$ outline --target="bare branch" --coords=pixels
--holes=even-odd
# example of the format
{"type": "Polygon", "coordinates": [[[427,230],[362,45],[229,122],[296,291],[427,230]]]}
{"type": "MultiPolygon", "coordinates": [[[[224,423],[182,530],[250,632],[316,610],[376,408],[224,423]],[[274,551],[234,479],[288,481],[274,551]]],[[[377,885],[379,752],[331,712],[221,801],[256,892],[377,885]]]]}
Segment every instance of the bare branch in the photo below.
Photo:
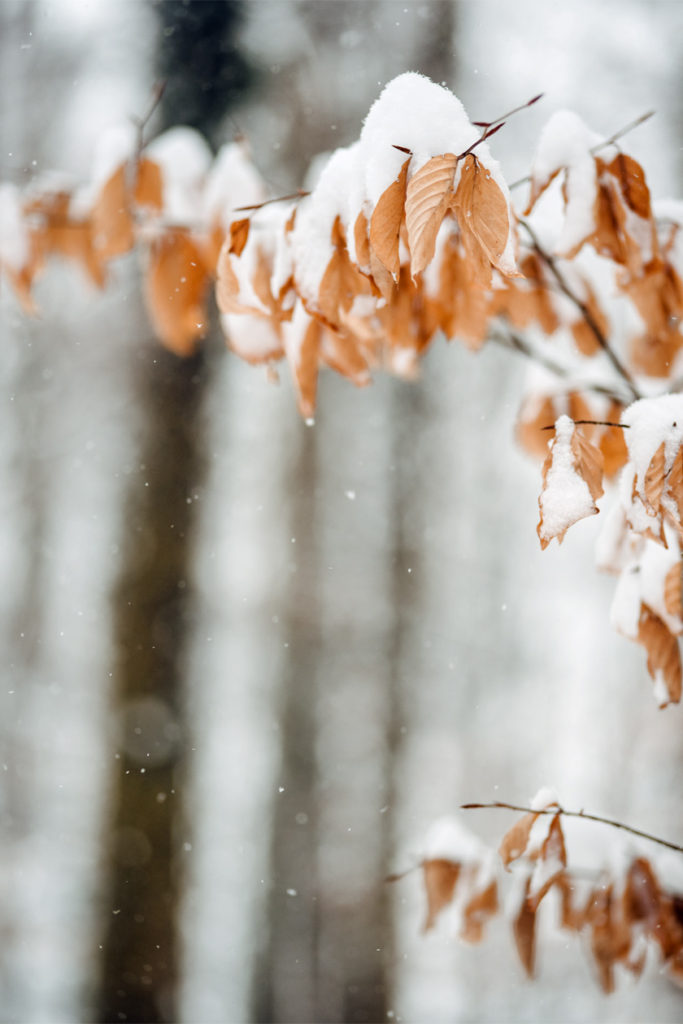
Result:
{"type": "MultiPolygon", "coordinates": [[[[631,426],[628,424],[616,422],[595,420],[591,419],[580,419],[578,420],[573,420],[574,425],[592,425],[610,427],[617,427],[627,429],[631,426]]],[[[556,425],[552,424],[539,429],[544,430],[554,430],[556,425]]]]}
{"type": "Polygon", "coordinates": [[[268,205],[279,202],[290,201],[308,196],[310,192],[300,189],[295,192],[287,195],[272,198],[264,201],[258,204],[249,205],[236,208],[233,208],[233,212],[254,212],[268,205]]]}
{"type": "Polygon", "coordinates": [[[616,820],[588,813],[583,810],[577,811],[568,810],[561,807],[547,808],[538,810],[525,806],[516,805],[504,802],[495,801],[490,803],[472,803],[461,805],[461,809],[485,809],[494,808],[505,809],[527,814],[552,815],[562,815],[566,817],[579,818],[601,823],[655,843],[659,845],[683,854],[683,846],[664,839],[616,820]]]}
{"type": "Polygon", "coordinates": [[[533,105],[543,97],[545,93],[539,93],[526,102],[514,108],[497,118],[489,122],[479,121],[472,122],[475,126],[487,129],[507,120],[513,115],[533,105]]]}
{"type": "Polygon", "coordinates": [[[634,400],[639,399],[641,395],[628,369],[621,361],[609,343],[607,338],[596,321],[591,311],[581,299],[575,294],[558,268],[555,258],[544,250],[531,226],[524,220],[518,221],[526,230],[538,255],[544,262],[555,278],[561,290],[572,302],[580,312],[599,345],[605,353],[615,369],[626,384],[634,400]]]}

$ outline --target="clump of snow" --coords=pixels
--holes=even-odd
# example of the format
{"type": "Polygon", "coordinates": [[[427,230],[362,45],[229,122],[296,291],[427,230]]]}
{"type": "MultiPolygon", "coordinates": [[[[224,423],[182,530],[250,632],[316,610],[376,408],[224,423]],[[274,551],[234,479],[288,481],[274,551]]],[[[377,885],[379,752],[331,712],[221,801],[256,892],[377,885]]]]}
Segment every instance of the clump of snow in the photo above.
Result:
{"type": "Polygon", "coordinates": [[[21,194],[18,188],[10,183],[1,183],[0,188],[0,261],[13,270],[19,271],[28,263],[30,255],[30,244],[29,235],[23,217],[22,211],[21,194]]]}
{"type": "Polygon", "coordinates": [[[212,162],[212,153],[203,136],[194,129],[184,126],[177,126],[161,134],[146,147],[145,155],[160,166],[163,180],[163,203],[165,217],[172,223],[188,224],[201,223],[204,206],[204,184],[212,162]]]}
{"type": "Polygon", "coordinates": [[[594,206],[597,190],[595,159],[589,150],[601,141],[600,136],[588,128],[580,117],[572,111],[562,110],[552,115],[542,130],[532,164],[532,180],[540,185],[544,184],[562,169],[566,170],[567,202],[563,226],[555,246],[557,253],[572,252],[594,229],[594,206]]]}
{"type": "Polygon", "coordinates": [[[270,358],[279,358],[282,346],[270,320],[256,315],[242,314],[221,314],[221,321],[222,326],[231,348],[239,355],[248,361],[261,362],[270,358]]]}
{"type": "Polygon", "coordinates": [[[554,804],[559,805],[559,799],[556,791],[553,787],[545,786],[540,788],[531,801],[529,805],[532,810],[539,811],[544,809],[554,804]]]}
{"type": "Polygon", "coordinates": [[[444,817],[434,822],[428,832],[423,843],[422,856],[424,860],[443,859],[462,864],[470,864],[479,863],[485,855],[489,854],[489,848],[473,833],[460,822],[452,817],[444,817]]]}
{"type": "MultiPolygon", "coordinates": [[[[480,132],[471,124],[462,104],[450,91],[417,72],[407,72],[389,82],[371,108],[365,120],[360,138],[363,149],[363,162],[367,197],[374,206],[384,191],[397,177],[408,155],[393,148],[400,145],[412,152],[410,171],[412,175],[432,157],[448,153],[459,154],[479,138],[480,132]]],[[[477,155],[486,166],[490,166],[490,158],[486,144],[477,147],[477,155]]]]}
{"type": "Polygon", "coordinates": [[[114,173],[117,169],[134,155],[136,149],[138,138],[136,129],[132,123],[126,122],[110,126],[103,131],[96,140],[91,178],[91,183],[95,191],[102,186],[114,173]]]}
{"type": "Polygon", "coordinates": [[[545,484],[539,500],[541,512],[541,524],[538,532],[542,539],[548,541],[554,537],[560,536],[575,522],[594,513],[596,509],[587,484],[575,469],[575,458],[571,446],[574,430],[574,423],[569,417],[562,415],[555,424],[555,438],[552,449],[552,461],[546,475],[545,484]]]}
{"type": "Polygon", "coordinates": [[[621,420],[630,427],[624,433],[630,459],[633,464],[638,480],[642,483],[653,456],[662,443],[665,442],[665,472],[670,469],[677,452],[683,442],[683,395],[668,394],[653,398],[641,399],[627,408],[622,415],[621,420]]]}
{"type": "MultiPolygon", "coordinates": [[[[353,232],[349,230],[351,218],[350,201],[349,197],[355,182],[357,188],[360,172],[360,147],[358,143],[348,147],[339,149],[334,152],[321,172],[317,185],[310,196],[305,198],[299,205],[295,225],[291,235],[291,246],[296,268],[296,279],[299,290],[306,300],[314,304],[317,300],[320,284],[333,253],[332,234],[335,221],[339,215],[349,243],[353,232]]],[[[362,204],[358,202],[357,216],[362,204]]]]}
{"type": "Polygon", "coordinates": [[[267,197],[265,186],[250,158],[249,148],[245,142],[241,141],[224,145],[219,151],[207,176],[204,194],[204,214],[209,224],[219,222],[226,231],[232,221],[246,215],[235,211],[235,207],[256,205],[263,202],[267,197]]]}

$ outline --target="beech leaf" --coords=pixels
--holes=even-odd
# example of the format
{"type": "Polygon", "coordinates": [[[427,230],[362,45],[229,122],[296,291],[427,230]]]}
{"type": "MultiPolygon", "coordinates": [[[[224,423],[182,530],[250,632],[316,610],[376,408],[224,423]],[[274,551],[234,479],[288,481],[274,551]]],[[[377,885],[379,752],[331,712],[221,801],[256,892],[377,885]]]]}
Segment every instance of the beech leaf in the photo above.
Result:
{"type": "Polygon", "coordinates": [[[411,270],[413,278],[423,271],[433,258],[437,234],[448,208],[452,193],[453,180],[458,158],[453,154],[445,154],[431,159],[418,170],[408,182],[405,205],[406,226],[411,257],[411,270]]]}
{"type": "Polygon", "coordinates": [[[408,167],[410,162],[410,158],[403,163],[397,178],[381,195],[373,211],[370,222],[369,242],[374,254],[396,280],[400,269],[399,252],[399,234],[405,206],[408,167]]]}

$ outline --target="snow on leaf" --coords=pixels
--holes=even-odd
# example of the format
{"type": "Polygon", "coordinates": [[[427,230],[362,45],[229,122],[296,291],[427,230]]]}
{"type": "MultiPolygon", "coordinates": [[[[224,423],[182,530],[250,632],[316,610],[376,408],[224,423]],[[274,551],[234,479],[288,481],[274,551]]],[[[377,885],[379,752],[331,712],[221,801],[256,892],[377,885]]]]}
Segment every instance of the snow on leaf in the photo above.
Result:
{"type": "Polygon", "coordinates": [[[560,543],[567,530],[573,523],[598,512],[595,501],[603,493],[602,484],[603,460],[602,453],[576,431],[573,422],[566,416],[561,416],[555,424],[555,436],[543,467],[543,488],[539,499],[540,519],[537,529],[542,548],[546,547],[552,538],[557,537],[560,543]]]}

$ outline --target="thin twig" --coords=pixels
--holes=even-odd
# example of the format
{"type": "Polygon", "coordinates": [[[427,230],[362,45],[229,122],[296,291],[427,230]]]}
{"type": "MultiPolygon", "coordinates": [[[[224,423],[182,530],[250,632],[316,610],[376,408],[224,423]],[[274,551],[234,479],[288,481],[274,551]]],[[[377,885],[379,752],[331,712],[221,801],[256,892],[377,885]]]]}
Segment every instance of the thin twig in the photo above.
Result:
{"type": "MultiPolygon", "coordinates": [[[[624,423],[608,421],[603,421],[591,419],[580,419],[576,420],[573,420],[574,425],[592,425],[628,429],[630,425],[624,423]]],[[[544,430],[554,430],[556,425],[552,424],[539,429],[544,430]]]]}
{"type": "Polygon", "coordinates": [[[166,80],[160,80],[155,83],[152,90],[148,107],[145,113],[140,117],[133,117],[132,119],[137,131],[137,157],[138,161],[145,145],[144,136],[144,131],[161,101],[167,85],[166,80]]]}
{"type": "Polygon", "coordinates": [[[639,399],[641,395],[628,369],[621,361],[610,345],[606,336],[600,327],[588,306],[575,294],[560,271],[554,258],[543,249],[535,233],[526,220],[518,221],[526,230],[538,255],[545,263],[557,282],[561,290],[565,294],[581,313],[586,323],[617,372],[622,378],[628,387],[634,400],[639,399]]]}
{"type": "Polygon", "coordinates": [[[617,131],[607,139],[597,144],[590,149],[591,154],[595,154],[604,148],[615,143],[626,134],[642,124],[656,114],[654,110],[650,110],[640,116],[636,119],[617,131]]]}
{"type": "Polygon", "coordinates": [[[514,108],[502,115],[489,122],[479,121],[472,122],[475,126],[487,129],[501,122],[507,121],[513,115],[533,105],[543,97],[545,93],[539,93],[526,102],[514,108]]]}
{"type": "Polygon", "coordinates": [[[568,817],[580,818],[604,824],[629,833],[680,853],[683,853],[683,846],[664,839],[616,820],[588,813],[583,810],[575,811],[568,810],[561,807],[551,807],[538,810],[529,807],[496,801],[489,803],[472,803],[461,805],[461,810],[477,809],[500,808],[527,814],[552,815],[561,815],[568,817]]]}
{"type": "Polygon", "coordinates": [[[300,189],[295,192],[287,195],[272,198],[264,201],[258,204],[249,205],[236,208],[233,208],[233,212],[252,212],[260,210],[261,208],[274,203],[299,199],[312,194],[308,191],[300,189]]]}
{"type": "Polygon", "coordinates": [[[497,124],[493,127],[484,131],[479,138],[472,143],[468,148],[457,156],[457,161],[459,161],[472,153],[474,149],[486,140],[495,134],[504,127],[506,122],[502,122],[497,124]]]}
{"type": "MultiPolygon", "coordinates": [[[[642,124],[654,115],[655,111],[648,111],[627,125],[618,130],[611,136],[607,139],[597,144],[589,150],[591,154],[595,154],[605,147],[615,143],[626,134],[642,124]]],[[[531,182],[531,175],[526,175],[508,186],[510,190],[520,187],[531,182]]]]}

